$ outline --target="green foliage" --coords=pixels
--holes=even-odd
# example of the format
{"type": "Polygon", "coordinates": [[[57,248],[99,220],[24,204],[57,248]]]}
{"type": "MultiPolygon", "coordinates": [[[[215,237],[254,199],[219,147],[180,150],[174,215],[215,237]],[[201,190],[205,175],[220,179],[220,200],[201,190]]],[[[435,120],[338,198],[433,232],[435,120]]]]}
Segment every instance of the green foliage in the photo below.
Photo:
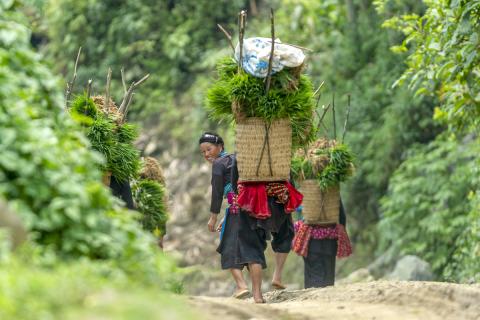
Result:
{"type": "Polygon", "coordinates": [[[321,190],[326,190],[332,187],[338,186],[342,182],[346,181],[353,173],[353,156],[347,146],[343,144],[338,144],[315,146],[308,151],[307,155],[303,154],[298,154],[293,157],[291,170],[293,178],[296,181],[307,179],[316,179],[321,190]]]}
{"type": "Polygon", "coordinates": [[[29,40],[29,30],[20,23],[14,8],[5,11],[3,2],[0,9],[0,196],[9,200],[10,207],[20,215],[34,240],[46,250],[50,249],[63,257],[76,258],[83,256],[98,259],[113,259],[118,267],[133,273],[154,275],[158,267],[154,264],[155,252],[152,248],[153,238],[141,230],[133,213],[122,210],[120,204],[101,183],[101,173],[98,168],[102,161],[98,154],[92,152],[81,130],[62,109],[62,99],[57,79],[50,73],[38,55],[31,50],[29,40]]]}
{"type": "Polygon", "coordinates": [[[137,203],[138,209],[142,215],[141,221],[142,225],[146,230],[157,233],[161,236],[166,233],[166,223],[168,220],[168,216],[166,198],[166,192],[165,187],[156,181],[148,179],[142,179],[135,182],[132,189],[135,201],[137,203]]]}
{"type": "Polygon", "coordinates": [[[70,112],[74,113],[76,115],[81,115],[94,119],[96,119],[99,113],[99,111],[93,100],[89,98],[87,100],[86,94],[82,95],[80,95],[75,98],[72,103],[70,107],[70,112]]]}
{"type": "Polygon", "coordinates": [[[264,79],[254,77],[244,72],[236,73],[236,63],[230,58],[222,58],[217,65],[218,78],[207,93],[207,109],[212,119],[231,121],[234,112],[238,112],[247,117],[258,117],[269,121],[282,118],[290,118],[292,127],[292,140],[294,146],[302,146],[312,141],[315,135],[313,124],[313,87],[309,78],[301,74],[297,80],[293,74],[293,69],[285,69],[272,76],[272,87],[266,95],[264,79]],[[236,111],[232,110],[232,105],[235,101],[241,107],[236,111]]]}
{"type": "Polygon", "coordinates": [[[480,41],[480,0],[462,0],[444,1],[425,1],[427,9],[423,16],[410,13],[395,16],[385,21],[384,26],[398,30],[404,33],[405,37],[402,43],[394,48],[398,51],[406,52],[410,50],[407,60],[408,67],[398,81],[400,83],[409,82],[409,88],[415,91],[417,95],[430,95],[439,97],[441,104],[436,112],[436,118],[448,122],[452,129],[463,131],[478,130],[478,121],[480,113],[480,81],[478,75],[480,71],[480,54],[478,48],[480,41]]]}
{"type": "MultiPolygon", "coordinates": [[[[447,277],[451,280],[463,280],[460,276],[451,270],[468,269],[458,263],[464,258],[457,258],[459,261],[453,266],[453,256],[460,253],[464,249],[461,238],[465,241],[466,231],[478,223],[471,218],[479,214],[468,216],[472,209],[467,197],[474,187],[471,181],[472,170],[475,166],[472,161],[479,151],[475,141],[460,143],[454,140],[438,139],[426,146],[420,146],[411,152],[406,161],[400,166],[391,179],[388,194],[382,201],[382,209],[384,216],[379,225],[383,243],[383,248],[392,248],[403,254],[414,254],[418,255],[430,263],[438,276],[447,277]]],[[[475,270],[469,270],[478,272],[478,265],[475,270]]],[[[474,253],[469,251],[468,256],[474,253]]]]}
{"type": "Polygon", "coordinates": [[[185,307],[185,302],[181,297],[169,295],[165,290],[171,290],[178,287],[177,275],[176,270],[171,260],[166,257],[158,257],[158,264],[162,266],[158,273],[158,281],[150,283],[147,279],[143,282],[141,276],[133,279],[107,261],[90,261],[86,259],[79,260],[72,263],[67,263],[54,259],[49,261],[49,266],[44,265],[45,258],[39,259],[34,253],[34,258],[12,256],[8,260],[0,262],[0,318],[5,320],[22,319],[28,320],[45,319],[85,319],[94,318],[137,319],[141,317],[145,319],[195,319],[199,318],[190,309],[185,307]]]}
{"type": "Polygon", "coordinates": [[[73,118],[86,127],[86,135],[89,139],[93,149],[101,153],[106,158],[106,164],[101,168],[105,171],[109,171],[120,181],[130,180],[135,178],[140,166],[139,153],[133,144],[134,140],[138,137],[138,130],[135,125],[126,123],[119,123],[107,115],[99,111],[92,99],[87,99],[83,94],[75,98],[70,108],[70,112],[73,118]]]}

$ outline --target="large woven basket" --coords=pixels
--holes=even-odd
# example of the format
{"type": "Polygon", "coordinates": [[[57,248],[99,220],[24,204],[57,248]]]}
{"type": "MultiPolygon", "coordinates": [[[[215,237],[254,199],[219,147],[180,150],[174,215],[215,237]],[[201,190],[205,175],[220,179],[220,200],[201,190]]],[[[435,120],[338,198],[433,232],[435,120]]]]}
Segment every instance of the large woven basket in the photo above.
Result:
{"type": "Polygon", "coordinates": [[[300,183],[300,190],[304,196],[302,204],[302,215],[306,224],[322,225],[337,224],[339,221],[340,199],[340,193],[338,187],[331,188],[323,192],[320,189],[316,180],[308,179],[300,183]]]}
{"type": "Polygon", "coordinates": [[[292,139],[292,131],[289,119],[285,119],[275,120],[270,123],[266,123],[262,118],[246,118],[238,121],[236,127],[236,138],[235,142],[236,148],[239,177],[239,181],[275,181],[288,180],[290,176],[291,153],[292,139]],[[268,141],[267,138],[267,127],[268,129],[268,141]]]}

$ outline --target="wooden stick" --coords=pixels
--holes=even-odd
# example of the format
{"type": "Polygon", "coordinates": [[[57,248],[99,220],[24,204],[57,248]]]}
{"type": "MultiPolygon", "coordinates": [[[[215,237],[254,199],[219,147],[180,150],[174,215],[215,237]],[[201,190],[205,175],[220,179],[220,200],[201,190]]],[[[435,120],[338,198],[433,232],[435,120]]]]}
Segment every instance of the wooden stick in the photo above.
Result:
{"type": "MultiPolygon", "coordinates": [[[[322,115],[322,116],[319,117],[319,122],[317,126],[317,130],[319,130],[321,125],[323,125],[324,127],[323,120],[324,118],[331,105],[329,103],[326,108],[325,107],[322,115]]],[[[315,111],[317,114],[318,117],[318,113],[315,109],[315,111]]]]}
{"type": "Polygon", "coordinates": [[[317,90],[314,92],[313,96],[317,95],[319,93],[325,82],[326,81],[322,81],[322,82],[319,86],[317,90]]]}
{"type": "Polygon", "coordinates": [[[79,59],[81,53],[82,47],[79,47],[79,50],[78,50],[76,59],[74,67],[74,72],[72,80],[69,82],[67,82],[67,87],[65,97],[65,108],[68,109],[68,106],[71,95],[73,91],[74,85],[77,75],[77,70],[79,59]]]}
{"type": "Polygon", "coordinates": [[[335,109],[335,93],[333,93],[332,98],[332,110],[333,120],[334,136],[334,140],[336,140],[336,126],[335,109]]]}
{"type": "Polygon", "coordinates": [[[348,94],[347,110],[346,118],[344,124],[343,132],[342,137],[342,143],[344,143],[344,141],[346,133],[347,125],[349,117],[350,110],[351,104],[351,96],[352,95],[348,94]]]}
{"type": "Polygon", "coordinates": [[[105,93],[105,98],[104,107],[106,107],[107,116],[109,113],[109,109],[110,103],[109,105],[110,95],[110,91],[111,79],[112,71],[110,67],[108,70],[107,77],[107,79],[105,93]]]}
{"type": "Polygon", "coordinates": [[[274,15],[273,8],[271,8],[271,16],[270,14],[271,20],[271,39],[272,37],[271,44],[271,50],[269,60],[268,69],[267,74],[265,91],[267,96],[269,91],[271,83],[271,75],[273,64],[274,47],[275,43],[275,36],[274,19],[274,15]]]}
{"type": "Polygon", "coordinates": [[[129,103],[130,100],[131,102],[131,96],[136,88],[145,81],[147,80],[150,75],[151,74],[148,74],[146,75],[138,81],[132,83],[127,91],[124,96],[121,104],[119,108],[119,112],[124,114],[125,117],[125,112],[129,103]]]}
{"type": "Polygon", "coordinates": [[[243,43],[245,27],[246,14],[246,10],[242,10],[239,14],[239,52],[238,71],[239,74],[242,71],[243,67],[243,43]]]}
{"type": "Polygon", "coordinates": [[[92,79],[89,79],[87,83],[87,99],[89,99],[91,94],[92,85],[93,81],[92,79]]]}
{"type": "Polygon", "coordinates": [[[123,123],[126,120],[129,109],[129,107],[132,101],[135,94],[134,92],[133,92],[130,97],[126,106],[124,114],[123,114],[121,122],[123,123]]]}
{"type": "Polygon", "coordinates": [[[234,45],[232,41],[232,36],[219,24],[217,24],[218,28],[222,31],[227,38],[229,42],[230,46],[232,49],[235,54],[235,49],[234,45]]]}
{"type": "Polygon", "coordinates": [[[122,83],[124,91],[124,95],[127,91],[126,83],[125,78],[124,69],[122,66],[121,71],[121,75],[122,83]]]}

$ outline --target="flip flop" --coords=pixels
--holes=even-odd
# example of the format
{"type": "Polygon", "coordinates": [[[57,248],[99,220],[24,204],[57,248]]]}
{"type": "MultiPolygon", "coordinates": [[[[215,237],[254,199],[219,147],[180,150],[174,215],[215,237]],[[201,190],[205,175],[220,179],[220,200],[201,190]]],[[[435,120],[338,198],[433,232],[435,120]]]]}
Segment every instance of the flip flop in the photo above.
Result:
{"type": "Polygon", "coordinates": [[[233,297],[233,298],[238,299],[243,299],[247,297],[250,293],[248,289],[245,289],[239,292],[234,294],[233,297]]]}
{"type": "Polygon", "coordinates": [[[285,290],[286,288],[286,286],[280,283],[274,282],[272,282],[271,285],[273,289],[278,290],[285,290]]]}

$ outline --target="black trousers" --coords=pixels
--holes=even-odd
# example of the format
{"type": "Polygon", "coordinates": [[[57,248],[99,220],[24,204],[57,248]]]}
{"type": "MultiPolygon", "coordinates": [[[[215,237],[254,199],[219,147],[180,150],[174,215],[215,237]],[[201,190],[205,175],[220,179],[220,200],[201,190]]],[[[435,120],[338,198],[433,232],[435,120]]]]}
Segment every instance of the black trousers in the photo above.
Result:
{"type": "Polygon", "coordinates": [[[333,286],[335,281],[335,267],[337,247],[337,240],[331,239],[324,239],[320,240],[316,239],[311,239],[309,244],[307,257],[304,257],[304,288],[320,287],[333,286]]]}

